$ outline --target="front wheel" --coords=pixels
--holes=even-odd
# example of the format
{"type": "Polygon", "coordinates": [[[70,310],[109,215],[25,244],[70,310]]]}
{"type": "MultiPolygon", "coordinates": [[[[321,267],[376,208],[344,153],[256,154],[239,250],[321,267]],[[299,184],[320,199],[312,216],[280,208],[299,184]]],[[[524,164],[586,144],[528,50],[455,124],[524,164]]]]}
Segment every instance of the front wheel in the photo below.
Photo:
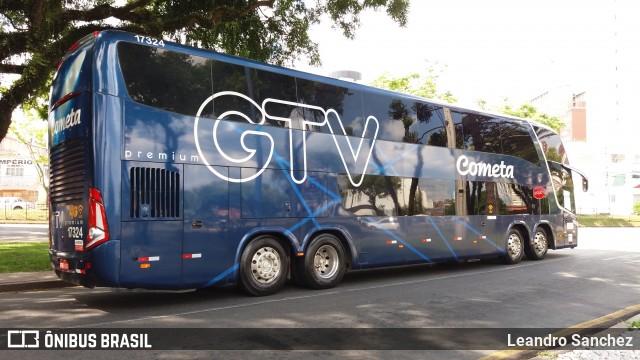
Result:
{"type": "Polygon", "coordinates": [[[341,243],[335,236],[328,234],[322,234],[313,239],[306,252],[305,257],[298,262],[296,270],[301,281],[306,286],[313,289],[324,289],[334,287],[340,282],[344,275],[346,268],[346,260],[345,251],[341,243]]]}
{"type": "Polygon", "coordinates": [[[538,228],[535,233],[534,239],[530,247],[525,248],[526,252],[527,258],[531,260],[543,260],[548,250],[548,242],[546,232],[543,228],[538,228]]]}
{"type": "Polygon", "coordinates": [[[506,254],[500,257],[501,261],[507,264],[515,264],[519,263],[522,259],[524,252],[524,243],[523,238],[519,230],[513,228],[509,230],[507,238],[506,250],[506,254]]]}
{"type": "Polygon", "coordinates": [[[286,281],[289,267],[289,260],[287,254],[278,240],[270,236],[262,236],[250,242],[243,252],[240,260],[239,285],[246,293],[256,296],[261,296],[270,295],[278,291],[286,281]]]}

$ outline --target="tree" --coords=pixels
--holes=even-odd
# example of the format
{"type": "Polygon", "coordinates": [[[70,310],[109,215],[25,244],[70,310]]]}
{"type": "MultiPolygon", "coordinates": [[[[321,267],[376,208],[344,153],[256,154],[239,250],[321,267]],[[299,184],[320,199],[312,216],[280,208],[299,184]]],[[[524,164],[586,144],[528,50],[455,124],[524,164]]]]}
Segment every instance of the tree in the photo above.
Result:
{"type": "Polygon", "coordinates": [[[409,0],[317,0],[313,6],[302,0],[228,0],[206,1],[171,0],[129,0],[121,6],[114,0],[84,0],[74,1],[52,0],[0,0],[0,74],[12,74],[21,76],[0,93],[0,141],[4,138],[10,125],[12,112],[20,105],[29,102],[35,104],[37,98],[47,96],[54,67],[73,43],[88,33],[113,28],[176,41],[279,65],[288,64],[303,57],[311,64],[320,64],[318,45],[308,36],[310,26],[317,23],[325,16],[348,38],[353,38],[359,25],[360,14],[366,10],[385,10],[389,16],[401,26],[406,25],[409,0]]]}
{"type": "Polygon", "coordinates": [[[439,74],[443,72],[445,67],[438,64],[429,62],[425,74],[414,73],[398,78],[391,78],[388,74],[384,74],[373,81],[371,85],[375,87],[382,88],[418,96],[430,99],[438,99],[450,103],[455,103],[457,100],[450,91],[443,92],[439,92],[437,88],[437,82],[439,74]]]}
{"type": "Polygon", "coordinates": [[[46,123],[42,122],[34,110],[27,107],[24,118],[19,118],[13,122],[9,129],[9,133],[11,134],[27,148],[29,156],[37,170],[39,183],[47,194],[48,192],[48,186],[46,170],[49,160],[47,154],[46,138],[48,129],[46,123]]]}
{"type": "MultiPolygon", "coordinates": [[[[518,117],[530,119],[546,125],[550,127],[558,133],[565,125],[563,121],[557,117],[538,111],[538,109],[532,105],[527,103],[521,105],[517,107],[509,103],[508,99],[505,99],[503,105],[498,107],[494,107],[490,110],[518,117]]],[[[483,100],[479,100],[477,104],[482,109],[488,110],[487,102],[483,100]]]]}

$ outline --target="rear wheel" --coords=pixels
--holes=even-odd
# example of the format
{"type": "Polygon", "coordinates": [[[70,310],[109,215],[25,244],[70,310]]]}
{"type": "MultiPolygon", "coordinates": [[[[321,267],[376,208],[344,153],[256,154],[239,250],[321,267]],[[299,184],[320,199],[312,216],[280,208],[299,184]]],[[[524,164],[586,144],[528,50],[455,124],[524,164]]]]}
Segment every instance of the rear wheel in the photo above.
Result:
{"type": "Polygon", "coordinates": [[[506,254],[500,257],[501,261],[507,264],[514,264],[519,263],[522,259],[524,252],[524,243],[523,238],[519,230],[513,228],[509,230],[507,238],[506,250],[506,254]]]}
{"type": "Polygon", "coordinates": [[[308,287],[314,289],[324,289],[336,286],[343,278],[346,268],[345,251],[341,243],[335,236],[328,234],[322,234],[313,239],[306,252],[305,256],[297,265],[297,275],[303,284],[308,287]]]}
{"type": "Polygon", "coordinates": [[[289,260],[287,254],[277,239],[270,236],[262,236],[250,242],[242,253],[240,264],[239,285],[246,293],[256,296],[261,296],[270,295],[278,291],[286,281],[289,267],[289,260]]]}
{"type": "Polygon", "coordinates": [[[538,228],[535,233],[533,241],[530,246],[525,248],[527,250],[526,253],[528,259],[533,260],[543,260],[548,250],[548,241],[547,237],[546,232],[543,228],[538,228]]]}

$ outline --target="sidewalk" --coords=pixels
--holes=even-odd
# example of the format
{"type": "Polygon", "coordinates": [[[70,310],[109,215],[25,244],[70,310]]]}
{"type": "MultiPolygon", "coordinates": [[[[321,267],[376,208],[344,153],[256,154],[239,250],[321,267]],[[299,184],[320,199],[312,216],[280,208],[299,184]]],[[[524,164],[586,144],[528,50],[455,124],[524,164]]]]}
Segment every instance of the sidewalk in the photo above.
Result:
{"type": "Polygon", "coordinates": [[[48,271],[30,272],[2,273],[0,275],[0,293],[9,292],[40,290],[75,286],[75,285],[64,282],[57,277],[53,270],[48,271]]]}

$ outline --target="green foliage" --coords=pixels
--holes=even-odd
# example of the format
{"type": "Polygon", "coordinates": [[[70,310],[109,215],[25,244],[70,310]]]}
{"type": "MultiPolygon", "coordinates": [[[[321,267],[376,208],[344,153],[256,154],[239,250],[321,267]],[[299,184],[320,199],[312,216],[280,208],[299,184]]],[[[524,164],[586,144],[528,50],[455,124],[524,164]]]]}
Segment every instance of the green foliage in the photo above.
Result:
{"type": "Polygon", "coordinates": [[[24,113],[25,117],[17,117],[9,127],[9,132],[28,149],[30,159],[34,162],[39,178],[39,182],[45,191],[49,191],[45,179],[45,168],[49,163],[47,148],[47,123],[41,121],[41,116],[42,106],[38,107],[34,100],[33,105],[29,104],[25,106],[24,113]]]}
{"type": "Polygon", "coordinates": [[[537,108],[532,105],[527,103],[519,106],[515,106],[509,103],[507,98],[501,106],[493,107],[488,107],[486,100],[478,100],[477,105],[482,109],[489,110],[497,112],[522,118],[532,119],[533,120],[546,125],[550,127],[558,133],[565,125],[563,121],[557,117],[540,112],[537,108]]]}
{"type": "Polygon", "coordinates": [[[47,96],[55,66],[70,46],[83,36],[94,31],[112,28],[180,42],[280,65],[292,64],[296,59],[305,59],[312,64],[320,64],[318,45],[309,36],[310,26],[327,18],[349,38],[353,38],[359,26],[361,13],[367,10],[384,11],[401,26],[406,25],[409,0],[328,0],[311,2],[302,0],[227,0],[205,1],[171,0],[130,0],[126,2],[110,0],[54,1],[46,0],[16,0],[12,1],[0,1],[0,74],[10,74],[18,79],[0,92],[0,141],[4,138],[11,122],[12,113],[19,105],[29,105],[42,119],[46,119],[46,107],[39,99],[47,96]]]}
{"type": "Polygon", "coordinates": [[[633,205],[633,213],[636,215],[640,215],[640,203],[637,203],[633,205]]]}
{"type": "Polygon", "coordinates": [[[387,89],[399,92],[418,96],[430,99],[438,99],[450,103],[455,103],[457,100],[450,91],[443,92],[439,92],[437,86],[437,81],[440,73],[444,72],[444,67],[439,67],[438,63],[429,63],[426,70],[425,74],[414,73],[398,78],[392,78],[386,73],[375,79],[370,85],[375,87],[387,89]]]}
{"type": "Polygon", "coordinates": [[[44,242],[10,242],[8,243],[0,243],[0,252],[3,256],[0,256],[0,273],[42,271],[51,269],[48,253],[48,243],[44,242]]]}
{"type": "Polygon", "coordinates": [[[587,227],[640,227],[640,216],[635,215],[631,216],[620,217],[608,215],[578,215],[578,221],[580,226],[587,227]]]}

